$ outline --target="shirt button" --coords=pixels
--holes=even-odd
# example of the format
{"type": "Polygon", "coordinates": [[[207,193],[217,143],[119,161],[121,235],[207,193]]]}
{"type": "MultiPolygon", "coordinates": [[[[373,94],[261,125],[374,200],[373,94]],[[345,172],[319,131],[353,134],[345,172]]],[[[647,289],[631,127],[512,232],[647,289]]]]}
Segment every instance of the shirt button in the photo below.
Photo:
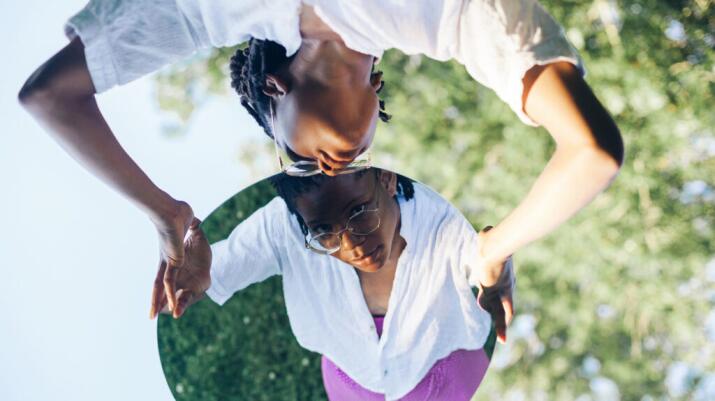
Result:
{"type": "Polygon", "coordinates": [[[384,376],[387,376],[388,372],[388,371],[386,368],[384,371],[384,376]]]}

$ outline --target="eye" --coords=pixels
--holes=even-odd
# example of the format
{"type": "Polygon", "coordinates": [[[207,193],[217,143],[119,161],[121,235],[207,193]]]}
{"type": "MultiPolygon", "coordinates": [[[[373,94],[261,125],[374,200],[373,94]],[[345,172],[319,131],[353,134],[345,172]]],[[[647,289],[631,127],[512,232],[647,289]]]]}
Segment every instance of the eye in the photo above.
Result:
{"type": "Polygon", "coordinates": [[[363,212],[366,210],[367,206],[367,204],[362,204],[360,205],[355,207],[351,209],[350,214],[350,216],[351,218],[358,214],[363,212]]]}
{"type": "Polygon", "coordinates": [[[332,228],[330,225],[324,224],[319,224],[321,225],[317,225],[310,227],[310,231],[314,234],[317,235],[325,233],[331,232],[332,228]]]}

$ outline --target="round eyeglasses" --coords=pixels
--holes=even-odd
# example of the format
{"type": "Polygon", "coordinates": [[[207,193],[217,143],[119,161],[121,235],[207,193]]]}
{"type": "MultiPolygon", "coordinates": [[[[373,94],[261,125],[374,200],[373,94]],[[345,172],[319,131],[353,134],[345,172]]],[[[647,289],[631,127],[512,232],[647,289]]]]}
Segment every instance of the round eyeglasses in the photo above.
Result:
{"type": "Polygon", "coordinates": [[[317,253],[325,255],[331,254],[336,252],[341,248],[342,240],[342,235],[347,231],[350,235],[365,236],[370,234],[379,228],[381,221],[379,214],[379,208],[370,209],[364,208],[351,216],[348,220],[344,228],[335,232],[325,232],[306,236],[305,247],[317,253]]]}
{"type": "MultiPolygon", "coordinates": [[[[269,107],[271,120],[271,127],[276,154],[281,172],[291,176],[306,177],[324,173],[317,161],[313,160],[303,160],[293,161],[290,155],[286,154],[277,143],[274,116],[274,110],[272,100],[269,107]],[[289,163],[284,163],[284,157],[291,162],[289,163]]],[[[370,151],[368,150],[341,169],[337,169],[330,171],[335,175],[348,174],[367,169],[372,166],[370,151]]]]}

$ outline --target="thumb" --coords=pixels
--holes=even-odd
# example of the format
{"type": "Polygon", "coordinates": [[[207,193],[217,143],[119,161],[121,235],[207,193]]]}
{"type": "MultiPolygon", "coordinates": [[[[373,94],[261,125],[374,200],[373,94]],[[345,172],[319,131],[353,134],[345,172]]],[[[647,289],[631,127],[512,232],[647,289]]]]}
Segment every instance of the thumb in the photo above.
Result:
{"type": "Polygon", "coordinates": [[[173,311],[173,317],[178,318],[182,316],[188,304],[193,297],[193,291],[186,289],[182,289],[178,291],[177,296],[176,306],[173,311]]]}
{"type": "Polygon", "coordinates": [[[502,304],[505,314],[505,322],[507,326],[508,326],[513,318],[514,313],[513,302],[511,296],[507,296],[502,298],[502,304]]]}

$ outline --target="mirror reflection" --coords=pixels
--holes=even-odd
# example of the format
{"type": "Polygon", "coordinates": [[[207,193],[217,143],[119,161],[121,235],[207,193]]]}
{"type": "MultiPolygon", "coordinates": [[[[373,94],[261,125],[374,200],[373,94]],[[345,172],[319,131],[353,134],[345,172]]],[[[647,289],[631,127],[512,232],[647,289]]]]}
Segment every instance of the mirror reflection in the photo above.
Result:
{"type": "Polygon", "coordinates": [[[200,224],[196,219],[185,243],[186,264],[177,272],[178,319],[162,316],[159,327],[160,353],[166,377],[177,399],[193,399],[466,400],[471,400],[486,373],[500,322],[504,322],[503,298],[511,298],[514,282],[511,260],[497,286],[479,292],[475,267],[479,234],[455,207],[425,185],[385,169],[370,168],[348,175],[299,177],[277,174],[235,195],[200,224]]]}

